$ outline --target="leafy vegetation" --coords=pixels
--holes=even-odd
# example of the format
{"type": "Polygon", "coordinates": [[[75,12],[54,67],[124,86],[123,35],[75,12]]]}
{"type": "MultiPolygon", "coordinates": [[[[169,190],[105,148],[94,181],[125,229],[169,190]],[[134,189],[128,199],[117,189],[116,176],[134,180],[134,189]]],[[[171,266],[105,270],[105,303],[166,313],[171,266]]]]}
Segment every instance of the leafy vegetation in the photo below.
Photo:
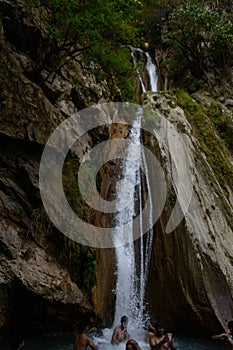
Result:
{"type": "Polygon", "coordinates": [[[202,2],[196,1],[196,4],[188,2],[186,5],[180,5],[179,7],[172,11],[168,18],[168,23],[165,24],[162,33],[163,39],[167,45],[171,45],[180,54],[182,54],[189,66],[193,67],[193,71],[197,77],[203,76],[204,71],[214,64],[220,66],[224,66],[233,62],[232,52],[233,48],[233,24],[229,18],[223,18],[222,14],[215,10],[212,10],[206,7],[202,2]]]}
{"type": "Polygon", "coordinates": [[[211,83],[208,78],[208,72],[218,69],[219,71],[224,70],[226,66],[232,66],[233,62],[233,22],[232,1],[223,1],[219,2],[211,0],[207,1],[197,0],[190,1],[186,0],[151,0],[145,9],[148,20],[146,21],[145,28],[149,35],[149,40],[152,44],[154,49],[159,48],[163,50],[164,56],[168,58],[162,62],[161,69],[166,71],[169,78],[176,82],[176,86],[181,86],[184,81],[184,76],[191,76],[193,87],[189,81],[187,88],[194,91],[199,88],[211,83]]]}
{"type": "Polygon", "coordinates": [[[97,64],[101,69],[103,79],[108,77],[114,90],[120,89],[125,98],[132,98],[132,87],[128,85],[132,82],[132,66],[128,48],[126,53],[126,45],[137,45],[141,39],[141,34],[139,20],[139,15],[143,6],[142,2],[135,0],[130,0],[126,2],[122,0],[113,0],[109,1],[99,0],[94,1],[88,0],[30,0],[29,10],[32,12],[36,9],[43,13],[40,25],[42,29],[47,24],[44,41],[41,43],[40,52],[38,56],[38,69],[46,68],[54,76],[64,65],[73,60],[77,61],[81,64],[86,64],[85,68],[90,67],[90,62],[97,64]]]}

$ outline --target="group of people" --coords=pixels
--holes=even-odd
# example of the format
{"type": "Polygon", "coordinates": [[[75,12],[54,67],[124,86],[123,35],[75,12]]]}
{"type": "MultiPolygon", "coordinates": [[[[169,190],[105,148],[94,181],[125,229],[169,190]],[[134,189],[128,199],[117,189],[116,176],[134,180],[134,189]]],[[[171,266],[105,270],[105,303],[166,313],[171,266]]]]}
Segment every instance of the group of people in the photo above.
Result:
{"type": "MultiPolygon", "coordinates": [[[[158,322],[153,322],[153,321],[148,324],[148,330],[145,336],[145,342],[149,343],[151,350],[162,350],[167,349],[176,350],[172,338],[172,333],[165,334],[164,329],[158,322]]],[[[122,342],[126,342],[125,350],[141,350],[140,346],[135,339],[131,339],[127,328],[128,324],[128,320],[127,316],[122,316],[120,325],[116,326],[113,332],[111,340],[111,344],[117,344],[122,342]]],[[[86,350],[88,346],[93,350],[98,350],[98,348],[89,335],[89,333],[98,330],[94,327],[90,328],[86,325],[80,325],[79,328],[79,334],[75,337],[74,350],[86,350]]],[[[225,340],[231,345],[231,349],[233,350],[233,319],[228,324],[229,332],[225,332],[211,336],[213,340],[225,340]]],[[[12,349],[17,350],[21,350],[24,346],[25,338],[21,336],[20,338],[16,337],[12,337],[12,349]]]]}
{"type": "MultiPolygon", "coordinates": [[[[164,328],[158,323],[152,324],[150,323],[148,327],[148,331],[146,335],[146,341],[150,343],[151,350],[158,350],[169,349],[176,350],[171,337],[169,339],[169,334],[164,334],[164,328]]],[[[126,342],[125,350],[141,350],[140,346],[135,339],[131,339],[127,328],[128,324],[128,320],[127,316],[122,316],[120,325],[116,326],[113,332],[111,340],[111,344],[117,344],[121,342],[126,342]]],[[[97,346],[95,345],[93,341],[88,335],[93,329],[89,330],[86,327],[85,329],[81,329],[81,333],[76,337],[75,342],[74,350],[86,350],[87,346],[90,346],[93,350],[97,350],[97,346]]]]}
{"type": "MultiPolygon", "coordinates": [[[[145,336],[145,342],[149,343],[151,350],[163,350],[167,349],[176,350],[172,338],[172,333],[165,333],[164,327],[160,325],[157,321],[155,322],[151,321],[148,325],[148,330],[145,336]]],[[[131,339],[127,328],[128,324],[128,320],[127,316],[122,316],[120,325],[116,326],[113,332],[111,340],[111,344],[117,344],[122,342],[126,342],[125,350],[141,350],[141,348],[135,339],[131,339]]],[[[94,327],[90,329],[86,328],[84,329],[80,329],[81,333],[76,337],[75,342],[74,350],[86,350],[89,345],[93,350],[98,350],[98,347],[88,335],[91,332],[97,329],[94,327]]],[[[212,336],[212,340],[226,340],[232,347],[231,349],[233,350],[233,320],[228,322],[228,326],[229,332],[220,333],[212,336]]]]}

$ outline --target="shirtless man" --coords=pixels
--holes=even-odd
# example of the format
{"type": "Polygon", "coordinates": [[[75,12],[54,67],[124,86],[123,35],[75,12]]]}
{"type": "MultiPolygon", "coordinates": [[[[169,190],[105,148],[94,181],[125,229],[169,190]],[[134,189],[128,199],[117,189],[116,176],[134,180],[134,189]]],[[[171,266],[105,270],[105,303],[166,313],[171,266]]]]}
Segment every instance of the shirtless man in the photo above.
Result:
{"type": "Polygon", "coordinates": [[[169,349],[176,350],[176,349],[171,339],[170,342],[168,338],[164,333],[164,329],[161,325],[157,324],[153,327],[155,328],[155,332],[153,336],[149,338],[149,342],[150,344],[151,350],[160,350],[169,349]]]}
{"type": "Polygon", "coordinates": [[[79,329],[80,333],[76,337],[74,346],[74,350],[86,350],[87,348],[87,346],[89,346],[94,350],[98,350],[98,348],[87,334],[97,329],[94,327],[93,326],[90,330],[86,325],[82,325],[79,329]]]}
{"type": "Polygon", "coordinates": [[[147,331],[145,335],[145,340],[144,338],[145,343],[149,343],[149,341],[150,337],[154,336],[156,334],[155,325],[159,322],[151,320],[148,324],[147,327],[147,331]]]}
{"type": "Polygon", "coordinates": [[[114,344],[118,342],[122,342],[127,340],[129,339],[129,335],[127,330],[128,320],[127,316],[122,316],[121,319],[121,325],[120,325],[116,327],[115,328],[112,335],[111,344],[114,344]]]}
{"type": "Polygon", "coordinates": [[[228,325],[229,333],[223,333],[215,335],[214,334],[211,338],[214,340],[227,340],[227,341],[231,346],[231,350],[233,350],[233,320],[232,320],[228,322],[228,325]]]}

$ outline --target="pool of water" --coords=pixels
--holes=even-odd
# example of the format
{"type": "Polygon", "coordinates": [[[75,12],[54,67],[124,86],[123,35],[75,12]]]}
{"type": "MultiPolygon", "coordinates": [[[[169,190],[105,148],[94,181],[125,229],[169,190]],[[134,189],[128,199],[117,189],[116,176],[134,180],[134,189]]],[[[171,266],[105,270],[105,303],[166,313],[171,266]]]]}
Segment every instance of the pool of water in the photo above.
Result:
{"type": "MultiPolygon", "coordinates": [[[[73,350],[73,346],[74,338],[71,336],[66,336],[45,336],[41,337],[37,336],[33,336],[27,340],[25,345],[24,350],[73,350]]],[[[177,350],[206,350],[210,349],[213,350],[229,349],[229,346],[227,344],[217,341],[213,341],[208,339],[177,337],[174,336],[174,343],[177,350]]],[[[125,344],[122,343],[118,345],[111,345],[110,342],[112,330],[105,329],[102,337],[93,337],[94,342],[98,345],[98,350],[125,350],[125,344]]],[[[3,350],[11,350],[11,349],[7,340],[0,339],[0,349],[3,350]]],[[[142,341],[138,341],[137,337],[133,336],[137,340],[143,350],[150,350],[150,346],[142,341]]]]}

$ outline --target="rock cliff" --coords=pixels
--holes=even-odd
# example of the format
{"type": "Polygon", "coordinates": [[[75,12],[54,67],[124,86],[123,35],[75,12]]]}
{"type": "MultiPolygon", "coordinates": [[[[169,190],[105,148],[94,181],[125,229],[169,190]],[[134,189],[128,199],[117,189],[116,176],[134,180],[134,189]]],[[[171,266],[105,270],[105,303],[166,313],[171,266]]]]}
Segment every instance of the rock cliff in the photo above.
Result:
{"type": "MultiPolygon", "coordinates": [[[[232,319],[233,311],[232,248],[233,244],[232,237],[232,154],[216,133],[216,129],[207,115],[209,109],[214,100],[206,95],[204,103],[204,94],[194,94],[189,101],[196,109],[191,112],[185,103],[173,95],[166,94],[148,93],[144,100],[144,105],[161,112],[171,124],[162,134],[155,131],[154,135],[158,144],[156,153],[166,172],[168,195],[169,200],[154,230],[154,240],[148,289],[149,304],[154,314],[168,326],[174,329],[193,330],[205,333],[226,327],[226,320],[232,319]],[[172,217],[174,225],[180,211],[184,213],[182,222],[170,233],[168,229],[168,221],[176,205],[176,214],[172,217]],[[202,110],[201,123],[197,126],[199,106],[202,110]],[[202,123],[206,125],[205,136],[200,134],[202,123]],[[213,171],[215,166],[221,168],[221,175],[213,171]],[[189,206],[185,208],[189,200],[189,193],[191,194],[189,206]],[[175,137],[177,131],[182,140],[175,137]],[[209,143],[214,143],[208,147],[208,151],[205,147],[209,143]],[[214,152],[214,160],[210,152],[214,152]],[[205,113],[203,108],[205,103],[205,113]]],[[[221,104],[222,112],[227,113],[232,122],[232,112],[221,104]]],[[[149,146],[153,140],[147,140],[149,146]]]]}
{"type": "MultiPolygon", "coordinates": [[[[32,18],[27,17],[23,1],[1,0],[0,5],[1,22],[0,41],[1,121],[0,125],[1,145],[0,159],[1,167],[0,190],[0,329],[22,321],[31,322],[43,329],[47,326],[69,328],[73,322],[78,321],[86,314],[94,317],[98,316],[106,323],[111,323],[114,303],[114,252],[110,249],[97,251],[97,281],[88,292],[74,280],[68,266],[54,252],[51,235],[58,232],[46,222],[46,228],[41,223],[43,217],[34,215],[42,208],[38,185],[38,169],[43,148],[53,130],[65,119],[80,110],[91,105],[112,100],[106,82],[99,83],[90,69],[85,69],[73,61],[72,68],[65,66],[52,79],[46,69],[42,70],[39,77],[35,71],[35,63],[46,28],[38,29],[36,13],[32,18]]],[[[210,94],[202,91],[191,96],[181,96],[175,93],[148,93],[144,95],[143,105],[152,108],[166,118],[181,137],[186,153],[184,160],[174,139],[165,134],[160,139],[156,133],[144,137],[145,144],[157,157],[165,170],[168,192],[168,197],[163,213],[154,228],[154,241],[147,292],[149,310],[171,327],[179,329],[212,331],[233,317],[233,264],[232,207],[233,203],[232,184],[232,153],[228,150],[232,145],[231,136],[224,142],[220,140],[226,130],[232,130],[232,101],[229,97],[229,83],[226,96],[221,96],[215,91],[216,102],[210,94]],[[183,206],[180,180],[186,177],[184,162],[187,157],[191,161],[192,195],[188,212],[183,206]],[[173,232],[166,234],[166,226],[177,198],[179,199],[176,211],[186,212],[182,221],[173,232]]],[[[93,133],[82,140],[84,153],[98,141],[93,133]]],[[[105,196],[110,196],[111,188],[110,184],[102,183],[101,190],[105,196]]],[[[109,182],[114,183],[117,175],[113,171],[109,182]]],[[[189,192],[190,188],[184,188],[182,193],[189,192]]],[[[95,223],[101,222],[101,218],[97,216],[95,223]]],[[[101,135],[106,138],[106,129],[101,135]]]]}
{"type": "MultiPolygon", "coordinates": [[[[83,71],[80,65],[74,62],[71,70],[66,67],[52,79],[48,80],[48,72],[44,69],[39,77],[33,74],[35,65],[35,58],[39,53],[39,45],[43,38],[43,30],[35,26],[36,16],[30,19],[25,12],[25,1],[1,1],[0,8],[1,19],[0,42],[1,50],[0,54],[1,68],[0,76],[1,86],[0,117],[1,151],[0,210],[1,214],[0,245],[0,288],[1,292],[0,319],[0,329],[23,322],[43,329],[61,327],[72,330],[72,323],[77,322],[86,314],[93,315],[99,313],[98,304],[94,310],[95,291],[88,293],[74,282],[66,266],[54,255],[52,246],[48,236],[48,229],[41,226],[36,215],[42,206],[39,193],[38,173],[41,154],[49,136],[60,123],[73,113],[94,103],[108,100],[109,92],[104,83],[98,84],[90,70],[83,71]]],[[[90,139],[84,140],[85,148],[89,147],[90,139]]],[[[110,282],[110,286],[106,286],[106,290],[113,288],[110,282]]]]}

